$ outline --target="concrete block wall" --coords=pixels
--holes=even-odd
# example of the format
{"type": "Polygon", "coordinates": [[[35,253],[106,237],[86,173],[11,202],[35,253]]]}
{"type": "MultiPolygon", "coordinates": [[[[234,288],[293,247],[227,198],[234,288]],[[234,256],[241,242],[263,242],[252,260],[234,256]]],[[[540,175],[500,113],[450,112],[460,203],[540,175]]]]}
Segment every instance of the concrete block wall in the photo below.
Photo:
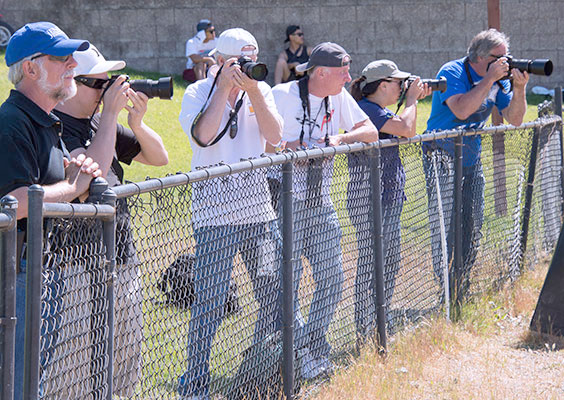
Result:
{"type": "MultiPolygon", "coordinates": [[[[68,0],[0,0],[0,13],[4,14],[4,19],[16,28],[30,21],[47,20],[54,22],[71,36],[89,39],[109,58],[126,60],[129,66],[143,71],[156,71],[164,74],[181,72],[185,65],[184,48],[186,40],[194,35],[196,22],[202,18],[210,18],[219,32],[231,27],[242,27],[253,33],[259,43],[261,60],[267,63],[271,71],[269,78],[271,83],[277,55],[282,51],[285,29],[288,24],[299,24],[304,31],[309,46],[327,40],[339,43],[351,54],[353,61],[351,74],[356,77],[368,62],[380,58],[392,59],[403,69],[425,77],[433,77],[444,62],[464,55],[468,44],[473,35],[487,27],[487,0],[255,0],[251,2],[219,0],[68,0]]],[[[529,88],[536,84],[551,86],[564,82],[564,0],[501,0],[501,28],[510,36],[512,53],[519,58],[550,58],[556,66],[552,77],[533,77],[529,88]]]]}

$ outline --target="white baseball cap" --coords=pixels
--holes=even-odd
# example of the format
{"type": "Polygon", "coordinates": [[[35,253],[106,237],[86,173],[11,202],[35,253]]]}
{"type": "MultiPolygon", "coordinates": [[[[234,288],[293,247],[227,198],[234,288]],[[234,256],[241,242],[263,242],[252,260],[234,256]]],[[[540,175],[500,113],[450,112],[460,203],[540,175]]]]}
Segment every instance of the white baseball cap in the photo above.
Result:
{"type": "Polygon", "coordinates": [[[105,72],[121,70],[127,65],[124,61],[107,61],[97,48],[92,44],[86,51],[78,51],[72,54],[77,63],[75,69],[75,73],[77,76],[84,75],[91,75],[105,72]]]}
{"type": "Polygon", "coordinates": [[[254,46],[255,48],[254,54],[258,54],[259,49],[257,42],[253,35],[247,31],[241,28],[234,28],[223,31],[217,40],[216,48],[212,50],[209,54],[212,55],[216,52],[226,55],[233,56],[241,56],[243,51],[242,49],[247,46],[254,46]]]}

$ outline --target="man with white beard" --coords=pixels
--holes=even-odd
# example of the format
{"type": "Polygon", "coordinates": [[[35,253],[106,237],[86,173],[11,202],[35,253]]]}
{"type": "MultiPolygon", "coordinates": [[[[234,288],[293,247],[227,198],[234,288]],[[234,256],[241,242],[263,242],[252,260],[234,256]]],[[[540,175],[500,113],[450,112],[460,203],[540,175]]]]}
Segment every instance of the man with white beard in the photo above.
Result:
{"type": "MultiPolygon", "coordinates": [[[[102,175],[96,162],[82,154],[72,160],[61,140],[62,124],[52,111],[58,103],[72,97],[76,92],[74,69],[77,64],[72,55],[73,51],[84,51],[90,46],[88,41],[71,39],[54,24],[47,22],[38,22],[25,25],[13,34],[6,49],[5,60],[9,68],[8,77],[15,87],[0,108],[0,197],[10,194],[18,200],[17,218],[18,222],[18,253],[16,291],[16,345],[14,387],[15,400],[23,397],[25,310],[25,253],[21,250],[25,241],[26,219],[28,214],[27,195],[28,187],[35,184],[41,185],[44,191],[44,202],[66,202],[85,194],[92,178],[102,175]]],[[[41,363],[43,371],[57,342],[57,336],[61,293],[65,288],[55,270],[44,283],[46,296],[41,300],[50,306],[42,314],[43,323],[52,328],[41,332],[41,363]]]]}

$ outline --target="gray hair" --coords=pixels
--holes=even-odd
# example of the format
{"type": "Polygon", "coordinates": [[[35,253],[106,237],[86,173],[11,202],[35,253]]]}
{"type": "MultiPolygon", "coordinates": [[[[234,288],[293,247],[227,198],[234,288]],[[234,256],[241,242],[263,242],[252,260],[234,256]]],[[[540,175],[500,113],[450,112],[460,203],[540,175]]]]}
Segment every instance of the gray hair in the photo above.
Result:
{"type": "Polygon", "coordinates": [[[467,51],[468,57],[471,62],[477,62],[479,57],[486,58],[492,49],[500,45],[504,44],[509,52],[509,38],[503,33],[492,28],[478,33],[471,41],[467,51]]]}
{"type": "MultiPolygon", "coordinates": [[[[34,57],[43,53],[35,53],[26,57],[11,65],[8,72],[8,78],[17,90],[20,83],[24,76],[23,65],[24,61],[30,60],[34,57]]],[[[37,62],[41,64],[40,60],[37,62]]]]}

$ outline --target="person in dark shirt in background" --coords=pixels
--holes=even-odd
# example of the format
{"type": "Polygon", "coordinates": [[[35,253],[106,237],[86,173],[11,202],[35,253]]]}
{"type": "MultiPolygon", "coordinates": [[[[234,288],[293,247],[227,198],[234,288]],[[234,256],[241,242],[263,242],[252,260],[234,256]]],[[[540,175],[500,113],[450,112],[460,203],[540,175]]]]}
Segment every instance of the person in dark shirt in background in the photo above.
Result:
{"type": "Polygon", "coordinates": [[[299,79],[304,74],[295,70],[295,66],[308,62],[312,50],[304,44],[304,34],[300,27],[296,25],[289,25],[286,30],[286,37],[285,42],[289,43],[288,48],[281,52],[278,58],[275,70],[275,77],[274,79],[275,85],[293,80],[299,79]]]}

